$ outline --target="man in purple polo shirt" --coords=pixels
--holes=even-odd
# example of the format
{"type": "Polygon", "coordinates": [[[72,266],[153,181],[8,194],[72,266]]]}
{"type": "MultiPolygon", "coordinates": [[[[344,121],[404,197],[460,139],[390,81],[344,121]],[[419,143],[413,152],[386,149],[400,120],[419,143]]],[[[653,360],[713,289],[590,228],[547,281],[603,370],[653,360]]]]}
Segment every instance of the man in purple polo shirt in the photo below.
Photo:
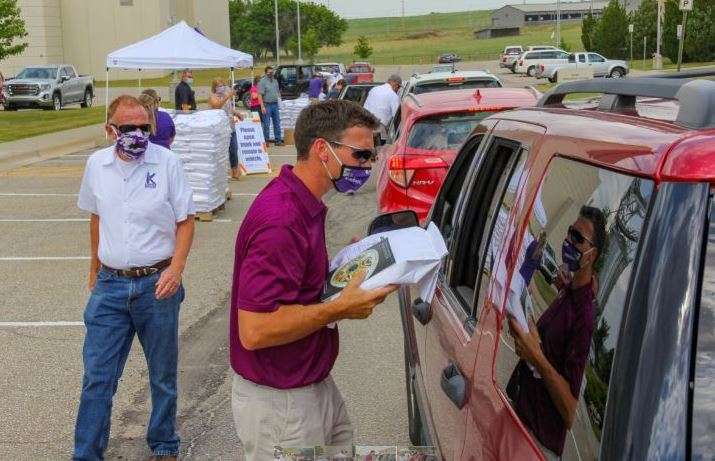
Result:
{"type": "Polygon", "coordinates": [[[230,346],[231,364],[234,371],[232,406],[236,428],[247,461],[271,459],[273,446],[293,447],[352,445],[353,431],[342,397],[329,374],[338,355],[338,329],[330,324],[343,319],[364,319],[397,287],[388,287],[367,291],[358,288],[365,275],[356,276],[334,301],[319,303],[328,270],[328,258],[325,240],[326,207],[320,198],[334,188],[341,192],[354,191],[367,181],[374,152],[373,131],[379,124],[370,113],[352,102],[335,100],[307,107],[300,114],[295,129],[297,160],[295,167],[284,165],[279,175],[256,198],[243,221],[237,237],[230,314],[230,346]]]}
{"type": "Polygon", "coordinates": [[[312,77],[309,82],[308,94],[311,104],[319,103],[319,98],[323,88],[324,84],[323,80],[319,74],[315,73],[312,77]]]}

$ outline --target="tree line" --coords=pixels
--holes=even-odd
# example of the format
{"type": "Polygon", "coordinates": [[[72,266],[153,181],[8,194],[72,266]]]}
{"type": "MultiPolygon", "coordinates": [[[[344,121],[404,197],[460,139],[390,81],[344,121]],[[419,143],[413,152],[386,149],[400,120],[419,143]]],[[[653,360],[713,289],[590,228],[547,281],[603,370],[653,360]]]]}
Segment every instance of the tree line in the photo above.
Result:
{"type": "MultiPolygon", "coordinates": [[[[275,59],[275,21],[274,0],[229,0],[229,12],[231,47],[249,53],[260,59],[265,59],[270,53],[275,59]]],[[[337,46],[342,44],[342,37],[348,27],[347,22],[325,6],[308,2],[300,2],[301,24],[301,47],[303,56],[311,61],[323,46],[337,46]]],[[[297,4],[296,0],[278,0],[279,47],[282,54],[298,57],[297,4]]]]}
{"type": "MultiPolygon", "coordinates": [[[[634,25],[633,41],[634,45],[634,56],[641,56],[645,37],[647,57],[655,53],[657,30],[657,0],[642,0],[638,9],[629,14],[618,0],[611,0],[603,12],[601,18],[595,18],[590,13],[583,19],[581,40],[586,50],[598,52],[610,58],[628,58],[630,54],[630,35],[628,29],[629,23],[634,25]]],[[[695,0],[693,10],[688,15],[685,30],[685,38],[683,54],[683,62],[706,62],[715,60],[715,0],[695,0]]],[[[677,62],[679,41],[676,35],[677,27],[683,21],[678,0],[666,0],[662,25],[661,53],[673,62],[677,62]]]]}

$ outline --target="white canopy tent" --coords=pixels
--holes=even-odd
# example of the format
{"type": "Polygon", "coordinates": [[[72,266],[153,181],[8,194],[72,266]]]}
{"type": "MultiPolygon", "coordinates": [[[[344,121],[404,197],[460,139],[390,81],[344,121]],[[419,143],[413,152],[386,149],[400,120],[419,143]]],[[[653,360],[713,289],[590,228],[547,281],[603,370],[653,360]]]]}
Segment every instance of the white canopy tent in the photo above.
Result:
{"type": "Polygon", "coordinates": [[[160,69],[164,70],[226,68],[231,68],[232,87],[234,82],[234,68],[253,68],[253,57],[249,54],[229,48],[212,41],[183,21],[182,21],[156,35],[115,51],[107,55],[105,109],[109,103],[109,68],[130,69],[160,69]]]}

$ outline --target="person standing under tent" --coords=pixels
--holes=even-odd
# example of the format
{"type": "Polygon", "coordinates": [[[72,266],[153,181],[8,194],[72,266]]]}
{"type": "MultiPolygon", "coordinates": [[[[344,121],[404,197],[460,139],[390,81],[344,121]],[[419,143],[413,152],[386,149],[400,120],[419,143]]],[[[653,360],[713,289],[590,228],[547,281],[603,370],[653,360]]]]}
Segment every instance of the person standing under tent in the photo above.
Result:
{"type": "Polygon", "coordinates": [[[237,137],[235,129],[235,117],[242,121],[241,113],[236,110],[234,100],[235,90],[227,86],[225,81],[221,78],[216,78],[212,83],[211,90],[211,94],[208,101],[210,107],[214,109],[222,109],[227,113],[231,129],[231,133],[229,147],[229,159],[231,170],[231,179],[237,180],[241,178],[238,166],[238,146],[237,137]]]}
{"type": "Polygon", "coordinates": [[[191,70],[187,69],[182,72],[181,81],[177,86],[175,90],[175,109],[183,111],[196,110],[197,108],[194,91],[191,87],[193,84],[193,75],[191,70]]]}

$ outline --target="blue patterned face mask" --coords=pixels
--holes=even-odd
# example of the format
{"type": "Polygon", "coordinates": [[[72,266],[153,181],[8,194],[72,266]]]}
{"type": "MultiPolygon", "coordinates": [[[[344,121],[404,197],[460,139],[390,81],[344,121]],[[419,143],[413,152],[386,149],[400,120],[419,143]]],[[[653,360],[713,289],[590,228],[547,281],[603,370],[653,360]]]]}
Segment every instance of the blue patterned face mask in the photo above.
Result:
{"type": "Polygon", "coordinates": [[[370,179],[371,167],[365,167],[347,166],[342,163],[330,145],[328,143],[328,147],[338,163],[341,165],[341,175],[337,178],[333,178],[324,162],[323,164],[336,190],[342,193],[354,192],[361,188],[370,179]]]}
{"type": "Polygon", "coordinates": [[[113,128],[117,137],[116,146],[121,152],[135,160],[141,158],[144,154],[148,146],[149,138],[148,132],[138,129],[133,131],[123,132],[113,126],[113,128]]]}

